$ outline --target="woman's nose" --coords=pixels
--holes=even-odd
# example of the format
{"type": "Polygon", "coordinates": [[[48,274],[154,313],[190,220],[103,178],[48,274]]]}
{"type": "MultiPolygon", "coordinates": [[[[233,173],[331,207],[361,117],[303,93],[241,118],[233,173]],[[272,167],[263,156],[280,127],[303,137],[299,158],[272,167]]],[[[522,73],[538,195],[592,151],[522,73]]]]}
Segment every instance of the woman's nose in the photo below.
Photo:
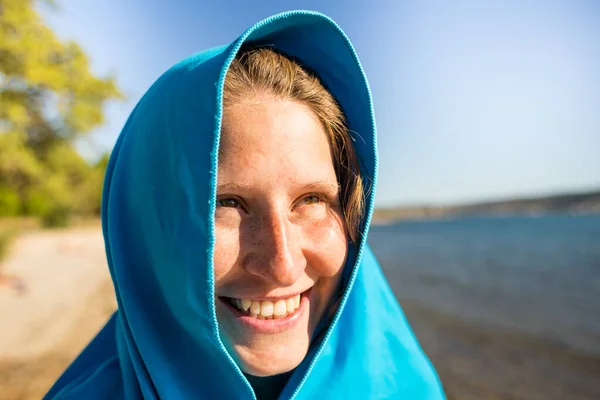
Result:
{"type": "Polygon", "coordinates": [[[252,243],[251,250],[245,266],[246,270],[251,274],[259,277],[275,286],[292,286],[300,277],[306,267],[306,261],[303,254],[300,241],[294,234],[294,226],[282,215],[272,215],[263,218],[254,231],[255,237],[250,239],[252,243]]]}

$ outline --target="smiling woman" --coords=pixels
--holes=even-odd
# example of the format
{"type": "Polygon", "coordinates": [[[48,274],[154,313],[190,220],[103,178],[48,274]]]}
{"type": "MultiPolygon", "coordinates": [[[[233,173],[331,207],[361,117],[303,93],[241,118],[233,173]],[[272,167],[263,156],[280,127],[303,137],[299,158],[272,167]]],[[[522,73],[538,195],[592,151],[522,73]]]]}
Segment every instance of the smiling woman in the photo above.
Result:
{"type": "MultiPolygon", "coordinates": [[[[225,82],[223,123],[220,145],[216,212],[215,217],[216,240],[214,261],[216,293],[220,300],[216,310],[222,335],[243,366],[243,370],[254,375],[267,376],[288,372],[300,364],[307,352],[314,332],[337,291],[348,248],[348,237],[344,215],[352,222],[361,218],[362,180],[351,141],[341,110],[333,98],[314,77],[305,72],[297,63],[269,49],[259,49],[240,53],[230,66],[225,82]],[[359,215],[351,215],[343,210],[350,210],[359,215]]],[[[357,224],[350,227],[352,239],[356,237],[358,228],[357,224]]]]}
{"type": "Polygon", "coordinates": [[[418,345],[366,241],[373,205],[377,163],[374,114],[367,82],[350,42],[334,22],[319,13],[300,11],[280,14],[255,24],[230,46],[208,50],[180,62],[157,80],[137,106],[120,135],[107,170],[102,207],[104,237],[119,310],[50,390],[48,399],[296,399],[445,398],[435,372],[418,345]]]}

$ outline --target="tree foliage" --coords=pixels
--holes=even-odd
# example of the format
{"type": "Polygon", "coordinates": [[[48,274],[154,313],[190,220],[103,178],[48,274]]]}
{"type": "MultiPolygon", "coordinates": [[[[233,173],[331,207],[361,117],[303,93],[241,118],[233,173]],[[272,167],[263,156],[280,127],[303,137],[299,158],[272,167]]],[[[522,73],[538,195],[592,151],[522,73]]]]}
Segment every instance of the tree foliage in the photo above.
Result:
{"type": "Polygon", "coordinates": [[[103,122],[103,106],[108,100],[122,98],[113,77],[99,78],[91,72],[89,59],[77,43],[60,41],[49,27],[44,24],[37,10],[35,0],[0,0],[0,215],[16,214],[37,215],[52,220],[51,214],[68,215],[72,212],[83,214],[98,213],[103,175],[106,163],[105,158],[95,165],[88,164],[76,151],[73,141],[84,136],[103,122]]]}

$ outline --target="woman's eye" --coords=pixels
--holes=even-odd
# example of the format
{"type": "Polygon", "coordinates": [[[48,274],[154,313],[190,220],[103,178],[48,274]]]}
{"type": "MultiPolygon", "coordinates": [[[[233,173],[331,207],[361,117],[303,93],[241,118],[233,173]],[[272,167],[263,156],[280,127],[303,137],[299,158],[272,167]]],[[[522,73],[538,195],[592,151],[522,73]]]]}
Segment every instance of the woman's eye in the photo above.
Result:
{"type": "Polygon", "coordinates": [[[239,206],[239,202],[237,200],[230,198],[225,198],[223,199],[219,199],[218,201],[218,205],[222,207],[228,207],[235,208],[239,206]]]}
{"type": "Polygon", "coordinates": [[[307,196],[305,199],[306,204],[316,204],[320,202],[322,200],[317,196],[313,195],[311,196],[307,196]]]}

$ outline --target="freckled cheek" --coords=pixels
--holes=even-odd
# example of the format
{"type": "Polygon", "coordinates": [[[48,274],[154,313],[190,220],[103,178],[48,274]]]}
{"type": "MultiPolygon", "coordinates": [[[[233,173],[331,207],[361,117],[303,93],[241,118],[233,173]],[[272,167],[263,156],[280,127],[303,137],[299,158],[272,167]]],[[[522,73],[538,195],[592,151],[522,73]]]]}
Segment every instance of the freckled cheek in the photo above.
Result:
{"type": "Polygon", "coordinates": [[[348,245],[344,230],[339,225],[336,221],[332,223],[320,223],[305,227],[303,231],[303,235],[306,242],[305,247],[313,257],[312,267],[322,276],[330,277],[336,275],[343,267],[347,254],[348,245]]]}
{"type": "Polygon", "coordinates": [[[239,235],[236,231],[232,231],[228,229],[222,229],[216,228],[215,233],[214,264],[214,269],[215,281],[218,285],[220,279],[226,275],[234,268],[239,252],[239,235]]]}

